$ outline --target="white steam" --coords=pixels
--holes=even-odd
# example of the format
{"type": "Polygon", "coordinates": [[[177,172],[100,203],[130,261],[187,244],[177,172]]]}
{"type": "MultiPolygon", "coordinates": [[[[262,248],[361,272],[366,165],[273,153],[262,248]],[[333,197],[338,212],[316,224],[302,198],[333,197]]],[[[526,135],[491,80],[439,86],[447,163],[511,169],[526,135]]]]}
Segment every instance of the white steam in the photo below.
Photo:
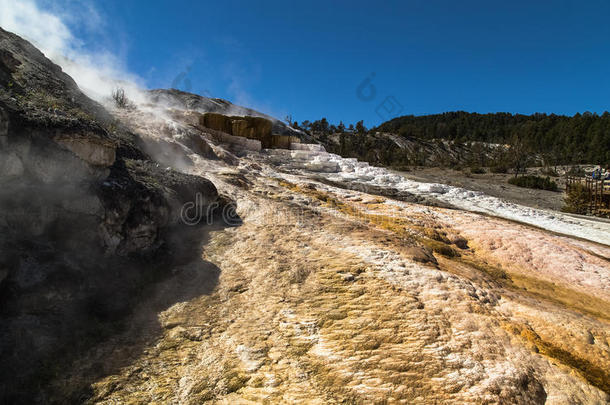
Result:
{"type": "Polygon", "coordinates": [[[81,42],[72,33],[66,22],[87,21],[85,29],[94,30],[101,24],[101,19],[96,11],[90,6],[81,6],[80,15],[76,15],[75,7],[64,7],[61,12],[41,7],[40,2],[33,0],[0,0],[0,27],[21,36],[31,42],[45,54],[51,60],[61,66],[63,70],[75,80],[82,91],[90,97],[99,102],[106,103],[112,92],[117,87],[123,87],[131,100],[137,103],[145,102],[145,96],[141,89],[145,88],[144,81],[136,75],[128,72],[123,61],[110,51],[104,49],[91,53],[86,51],[81,42]]]}
{"type": "MultiPolygon", "coordinates": [[[[73,78],[86,95],[109,108],[113,108],[112,91],[119,87],[123,88],[128,99],[142,109],[155,111],[161,115],[167,107],[179,107],[171,104],[171,100],[157,102],[154,107],[148,97],[144,79],[128,71],[124,60],[110,50],[116,48],[116,38],[107,39],[103,36],[107,29],[104,19],[90,3],[77,0],[0,0],[0,27],[16,34],[29,41],[73,78]],[[73,33],[83,31],[96,39],[86,47],[82,40],[73,33]]],[[[246,77],[250,78],[253,73],[239,68],[237,63],[228,63],[224,69],[226,76],[230,81],[227,91],[236,99],[237,104],[259,107],[259,111],[274,111],[269,105],[258,103],[245,91],[246,77]]],[[[231,115],[265,115],[244,109],[234,104],[222,112],[231,115]]],[[[199,110],[205,113],[205,107],[199,110]]]]}

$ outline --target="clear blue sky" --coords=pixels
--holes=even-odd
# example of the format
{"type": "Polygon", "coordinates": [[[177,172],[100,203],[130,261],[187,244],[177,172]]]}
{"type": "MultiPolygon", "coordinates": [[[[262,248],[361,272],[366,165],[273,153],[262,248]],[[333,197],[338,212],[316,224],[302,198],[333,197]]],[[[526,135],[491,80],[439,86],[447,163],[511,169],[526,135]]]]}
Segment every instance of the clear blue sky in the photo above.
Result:
{"type": "MultiPolygon", "coordinates": [[[[484,112],[506,111],[524,113],[543,112],[569,114],[586,111],[599,112],[610,110],[610,2],[606,1],[320,1],[173,1],[101,0],[93,3],[106,22],[104,37],[116,41],[114,50],[123,54],[130,70],[144,77],[149,88],[176,86],[245,104],[282,117],[290,113],[296,120],[327,118],[332,122],[354,122],[363,118],[367,126],[380,124],[379,105],[389,96],[399,114],[423,114],[457,110],[484,112]],[[357,88],[371,73],[376,93],[371,98],[370,87],[365,86],[357,97],[357,88]],[[179,82],[174,79],[182,72],[186,73],[179,82]]],[[[94,48],[100,34],[80,32],[85,45],[94,48]]]]}

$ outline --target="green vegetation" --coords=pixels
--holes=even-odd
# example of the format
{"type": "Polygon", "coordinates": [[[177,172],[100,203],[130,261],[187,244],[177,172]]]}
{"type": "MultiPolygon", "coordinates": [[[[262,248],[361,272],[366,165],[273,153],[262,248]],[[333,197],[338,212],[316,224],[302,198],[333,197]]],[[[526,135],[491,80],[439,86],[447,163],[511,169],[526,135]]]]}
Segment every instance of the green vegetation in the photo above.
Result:
{"type": "Polygon", "coordinates": [[[372,164],[395,167],[437,165],[448,167],[465,166],[490,167],[492,173],[506,173],[509,169],[516,173],[523,173],[525,167],[540,163],[550,168],[560,165],[591,163],[605,166],[610,164],[610,113],[605,112],[601,115],[588,112],[571,116],[540,114],[527,115],[504,113],[479,114],[458,111],[426,116],[404,116],[393,119],[369,130],[365,128],[362,121],[346,126],[341,121],[338,125],[330,124],[326,118],[312,122],[306,121],[292,125],[311,134],[331,152],[346,157],[354,157],[372,164]],[[377,133],[391,133],[408,140],[418,139],[424,143],[407,150],[400,148],[393,140],[377,133]],[[442,157],[430,162],[430,153],[422,144],[434,147],[442,157]],[[452,156],[447,149],[457,150],[458,156],[452,156]]]}
{"type": "Polygon", "coordinates": [[[508,168],[504,165],[498,164],[496,164],[490,167],[490,171],[491,173],[500,174],[504,174],[508,172],[508,168]]]}
{"type": "Polygon", "coordinates": [[[481,142],[514,145],[516,139],[522,141],[524,147],[532,152],[541,154],[544,161],[550,165],[576,163],[610,164],[610,113],[605,112],[601,115],[588,112],[577,114],[572,117],[552,114],[539,114],[527,115],[504,113],[479,114],[459,111],[425,116],[402,116],[381,124],[375,131],[395,133],[399,135],[429,140],[436,139],[444,139],[459,142],[481,142]]]}
{"type": "Polygon", "coordinates": [[[588,206],[590,201],[589,191],[584,184],[574,184],[564,198],[565,206],[561,209],[566,212],[577,214],[586,215],[588,210],[588,206]]]}
{"type": "Polygon", "coordinates": [[[554,191],[558,190],[557,184],[548,177],[544,177],[536,176],[530,175],[532,176],[523,176],[510,178],[508,181],[511,184],[521,187],[554,191]]]}

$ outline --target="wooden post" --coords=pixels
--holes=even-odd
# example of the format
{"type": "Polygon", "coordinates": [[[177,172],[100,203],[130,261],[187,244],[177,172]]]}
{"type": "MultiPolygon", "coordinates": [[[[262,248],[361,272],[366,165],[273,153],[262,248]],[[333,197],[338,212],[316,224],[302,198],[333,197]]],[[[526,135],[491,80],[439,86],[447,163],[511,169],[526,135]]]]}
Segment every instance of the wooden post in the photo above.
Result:
{"type": "Polygon", "coordinates": [[[588,194],[589,203],[588,205],[589,213],[591,214],[593,210],[593,202],[592,183],[592,179],[587,178],[586,183],[587,190],[588,194]]]}
{"type": "Polygon", "coordinates": [[[598,204],[598,194],[599,182],[596,178],[595,182],[594,195],[594,203],[593,214],[596,215],[599,207],[598,204]]]}
{"type": "Polygon", "coordinates": [[[566,181],[565,190],[568,194],[576,186],[584,187],[586,191],[588,200],[586,206],[588,215],[600,215],[605,216],[610,215],[610,181],[606,181],[606,179],[594,179],[591,177],[583,177],[567,176],[566,174],[566,181]]]}
{"type": "Polygon", "coordinates": [[[592,192],[592,215],[595,215],[596,210],[597,190],[597,181],[598,180],[594,179],[592,181],[592,188],[591,186],[592,192]]]}
{"type": "Polygon", "coordinates": [[[603,208],[603,200],[604,182],[604,178],[600,179],[598,187],[598,206],[597,210],[598,214],[601,213],[601,212],[603,208]]]}

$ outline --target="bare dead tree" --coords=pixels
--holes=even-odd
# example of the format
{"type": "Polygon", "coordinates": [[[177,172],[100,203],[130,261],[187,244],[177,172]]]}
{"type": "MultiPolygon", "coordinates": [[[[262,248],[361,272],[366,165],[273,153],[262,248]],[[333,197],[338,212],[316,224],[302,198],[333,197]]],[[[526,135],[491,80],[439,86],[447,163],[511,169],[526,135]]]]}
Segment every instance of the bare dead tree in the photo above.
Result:
{"type": "Polygon", "coordinates": [[[112,97],[115,103],[115,105],[119,108],[129,108],[131,105],[131,103],[125,94],[125,92],[123,88],[118,87],[112,91],[112,97]]]}

